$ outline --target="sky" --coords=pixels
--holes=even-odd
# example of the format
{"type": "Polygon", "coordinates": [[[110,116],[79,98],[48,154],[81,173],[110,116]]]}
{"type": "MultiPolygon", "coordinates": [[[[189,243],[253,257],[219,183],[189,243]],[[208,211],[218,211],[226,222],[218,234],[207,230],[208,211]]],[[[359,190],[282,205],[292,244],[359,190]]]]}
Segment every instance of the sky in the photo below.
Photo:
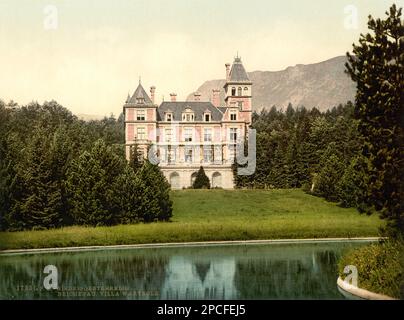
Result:
{"type": "MultiPolygon", "coordinates": [[[[393,1],[377,0],[174,0],[0,0],[0,99],[6,102],[12,99],[20,104],[55,100],[76,114],[107,115],[120,113],[128,93],[132,94],[138,84],[140,76],[147,93],[152,85],[156,86],[156,98],[159,103],[163,98],[168,100],[171,92],[178,93],[178,100],[185,100],[188,94],[194,91],[206,80],[225,78],[225,62],[232,62],[238,51],[247,71],[278,71],[297,64],[315,63],[345,54],[367,29],[367,18],[370,13],[375,17],[382,17],[393,1]]],[[[404,0],[395,1],[402,8],[404,0]]]]}

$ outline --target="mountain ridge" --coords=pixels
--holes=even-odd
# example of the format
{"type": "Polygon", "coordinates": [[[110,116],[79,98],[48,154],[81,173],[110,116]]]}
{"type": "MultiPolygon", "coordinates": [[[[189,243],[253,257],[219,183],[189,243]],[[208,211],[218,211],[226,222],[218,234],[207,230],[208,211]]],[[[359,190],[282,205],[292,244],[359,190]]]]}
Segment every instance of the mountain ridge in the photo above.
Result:
{"type": "MultiPolygon", "coordinates": [[[[348,59],[344,56],[339,56],[324,61],[311,64],[297,64],[278,71],[262,71],[258,70],[247,73],[253,83],[253,110],[258,111],[272,107],[274,105],[281,108],[286,108],[290,102],[294,107],[303,106],[309,109],[315,107],[323,111],[343,103],[354,100],[356,89],[355,83],[351,79],[345,72],[345,64],[348,59]]],[[[224,95],[223,86],[225,83],[225,79],[207,80],[195,91],[201,93],[201,100],[210,100],[212,89],[221,89],[220,97],[222,106],[224,103],[224,95]]],[[[187,96],[187,101],[192,101],[194,92],[187,96]]]]}

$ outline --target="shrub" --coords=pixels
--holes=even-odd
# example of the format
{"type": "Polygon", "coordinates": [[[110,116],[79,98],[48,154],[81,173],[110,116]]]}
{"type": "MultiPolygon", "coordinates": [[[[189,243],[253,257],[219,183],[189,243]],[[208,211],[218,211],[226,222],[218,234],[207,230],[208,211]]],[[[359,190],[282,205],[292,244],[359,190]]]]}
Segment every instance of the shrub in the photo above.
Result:
{"type": "Polygon", "coordinates": [[[404,298],[404,245],[403,241],[387,241],[382,243],[374,244],[357,249],[352,250],[342,257],[339,263],[339,273],[342,278],[345,277],[343,270],[346,265],[354,265],[358,270],[358,287],[377,293],[383,294],[397,298],[404,298]]]}
{"type": "Polygon", "coordinates": [[[210,181],[208,177],[206,175],[204,170],[202,166],[201,166],[198,172],[195,180],[192,187],[195,189],[210,189],[210,181]]]}

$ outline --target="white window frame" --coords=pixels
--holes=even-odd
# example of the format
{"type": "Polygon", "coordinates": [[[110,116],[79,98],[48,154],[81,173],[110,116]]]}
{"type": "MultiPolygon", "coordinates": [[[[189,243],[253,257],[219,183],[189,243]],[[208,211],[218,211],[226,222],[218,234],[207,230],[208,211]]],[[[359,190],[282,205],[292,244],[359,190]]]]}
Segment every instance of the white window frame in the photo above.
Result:
{"type": "Polygon", "coordinates": [[[142,109],[138,110],[136,112],[136,121],[145,121],[146,119],[146,110],[142,109]],[[143,118],[144,119],[139,119],[139,118],[143,118]]]}
{"type": "Polygon", "coordinates": [[[237,121],[238,115],[237,110],[235,109],[230,109],[229,114],[230,112],[230,121],[237,121]],[[233,117],[234,115],[234,119],[232,119],[233,117]]]}
{"type": "Polygon", "coordinates": [[[186,159],[184,159],[186,163],[192,163],[193,161],[193,148],[189,147],[184,149],[184,158],[186,159]]]}
{"type": "Polygon", "coordinates": [[[202,141],[207,142],[212,142],[213,138],[213,132],[212,128],[204,128],[204,140],[202,141]],[[209,137],[210,137],[210,139],[206,139],[209,137]]]}
{"type": "Polygon", "coordinates": [[[146,140],[146,128],[144,127],[137,127],[136,134],[136,138],[139,140],[146,140]],[[142,132],[139,131],[144,131],[142,132]]]}
{"type": "Polygon", "coordinates": [[[176,149],[169,146],[166,150],[166,160],[168,164],[172,164],[176,162],[176,149]]]}
{"type": "Polygon", "coordinates": [[[168,123],[169,122],[173,121],[173,114],[171,113],[166,113],[165,117],[167,118],[165,119],[168,123]]]}
{"type": "Polygon", "coordinates": [[[203,150],[203,157],[204,163],[212,163],[214,160],[213,155],[214,157],[214,153],[213,148],[212,146],[205,146],[203,150]]]}
{"type": "Polygon", "coordinates": [[[172,142],[173,140],[173,129],[171,128],[165,128],[164,134],[165,142],[172,142]]]}
{"type": "Polygon", "coordinates": [[[186,110],[186,111],[182,113],[182,121],[185,122],[194,122],[195,116],[194,118],[194,113],[190,110],[186,110]]]}
{"type": "Polygon", "coordinates": [[[187,142],[192,142],[194,137],[192,136],[194,136],[194,132],[193,128],[190,127],[186,128],[188,127],[184,128],[184,141],[187,142]]]}
{"type": "Polygon", "coordinates": [[[237,143],[238,132],[238,128],[229,128],[229,139],[230,143],[237,143]]]}

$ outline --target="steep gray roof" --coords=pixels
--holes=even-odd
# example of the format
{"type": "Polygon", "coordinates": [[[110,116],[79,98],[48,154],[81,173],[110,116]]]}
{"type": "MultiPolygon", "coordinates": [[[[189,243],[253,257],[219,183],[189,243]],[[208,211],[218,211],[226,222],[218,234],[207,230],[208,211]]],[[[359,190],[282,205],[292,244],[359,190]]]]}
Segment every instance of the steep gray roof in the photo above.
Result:
{"type": "Polygon", "coordinates": [[[241,59],[237,57],[234,61],[230,72],[230,82],[250,82],[250,80],[244,67],[241,61],[241,59]]]}
{"type": "Polygon", "coordinates": [[[146,92],[140,82],[137,88],[130,99],[127,102],[127,103],[136,104],[138,103],[138,99],[141,98],[145,99],[144,100],[144,104],[147,105],[151,105],[153,104],[150,98],[146,92]]]}
{"type": "Polygon", "coordinates": [[[182,114],[188,107],[194,112],[195,116],[195,121],[204,121],[203,116],[206,111],[210,111],[211,115],[211,121],[221,121],[224,114],[217,109],[211,102],[194,101],[190,102],[163,102],[157,110],[158,114],[157,113],[158,121],[165,121],[165,112],[172,112],[173,116],[173,121],[182,121],[182,114]]]}

